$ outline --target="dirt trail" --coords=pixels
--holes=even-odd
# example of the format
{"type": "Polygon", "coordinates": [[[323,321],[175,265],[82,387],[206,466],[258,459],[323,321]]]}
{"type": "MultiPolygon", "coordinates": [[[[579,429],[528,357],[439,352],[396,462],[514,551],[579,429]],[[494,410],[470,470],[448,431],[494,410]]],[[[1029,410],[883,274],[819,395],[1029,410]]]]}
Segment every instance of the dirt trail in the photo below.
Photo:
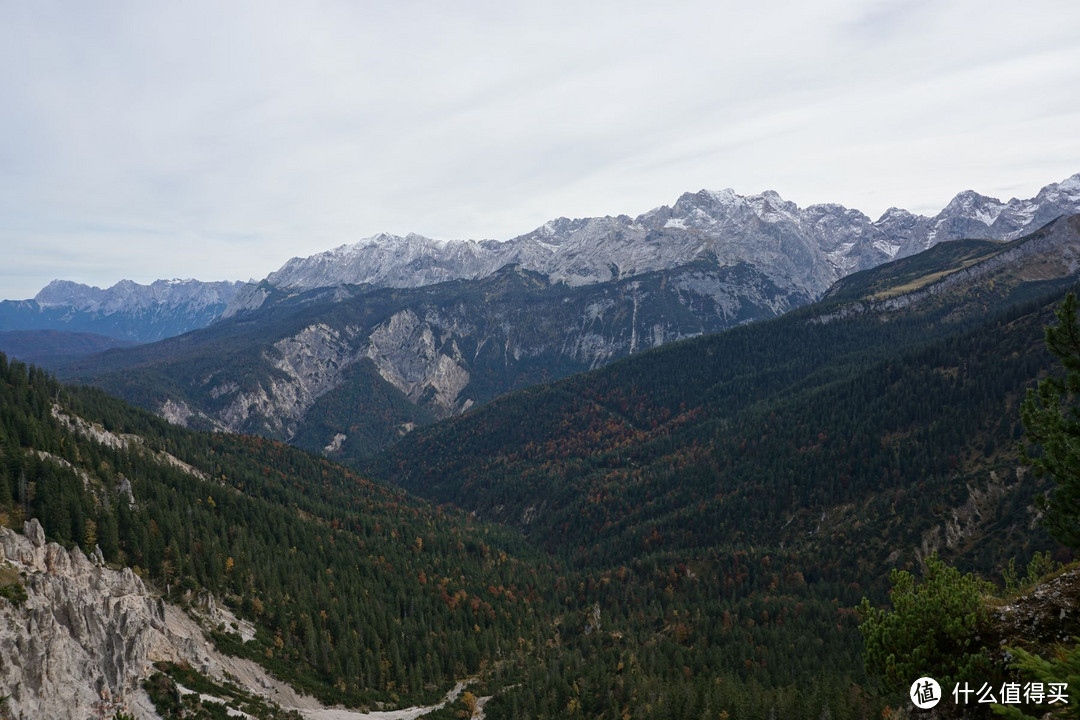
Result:
{"type": "Polygon", "coordinates": [[[435,711],[454,701],[461,695],[466,683],[460,681],[443,699],[440,703],[432,706],[407,708],[398,710],[366,712],[332,708],[308,709],[297,708],[306,720],[413,720],[435,711]]]}

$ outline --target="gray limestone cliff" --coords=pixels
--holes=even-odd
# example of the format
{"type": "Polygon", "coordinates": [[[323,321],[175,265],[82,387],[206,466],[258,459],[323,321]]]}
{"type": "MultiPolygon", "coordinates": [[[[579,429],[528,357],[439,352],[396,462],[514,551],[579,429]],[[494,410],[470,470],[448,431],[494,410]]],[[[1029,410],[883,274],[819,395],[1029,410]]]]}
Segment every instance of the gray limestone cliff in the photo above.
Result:
{"type": "Polygon", "coordinates": [[[25,524],[25,537],[0,526],[0,556],[5,567],[18,573],[27,595],[21,607],[0,600],[0,694],[7,696],[7,711],[15,717],[52,718],[94,717],[95,713],[112,708],[134,711],[145,704],[139,684],[155,660],[176,652],[166,649],[167,631],[164,606],[129,568],[119,571],[105,568],[99,556],[89,560],[79,549],[69,551],[54,543],[46,543],[44,532],[36,519],[25,524]]]}
{"type": "MultiPolygon", "coordinates": [[[[24,523],[24,535],[0,526],[0,588],[16,588],[8,600],[0,594],[0,699],[0,716],[41,720],[83,720],[87,718],[111,718],[120,710],[140,720],[156,720],[158,716],[140,683],[151,674],[156,661],[186,663],[210,678],[229,676],[248,689],[298,709],[320,708],[319,704],[275,680],[250,661],[223,656],[206,640],[199,624],[181,609],[163,601],[130,568],[116,569],[105,566],[99,551],[88,558],[82,551],[46,542],[44,531],[35,518],[24,523]]],[[[236,619],[210,599],[204,599],[205,623],[216,624],[221,618],[236,619]]]]}

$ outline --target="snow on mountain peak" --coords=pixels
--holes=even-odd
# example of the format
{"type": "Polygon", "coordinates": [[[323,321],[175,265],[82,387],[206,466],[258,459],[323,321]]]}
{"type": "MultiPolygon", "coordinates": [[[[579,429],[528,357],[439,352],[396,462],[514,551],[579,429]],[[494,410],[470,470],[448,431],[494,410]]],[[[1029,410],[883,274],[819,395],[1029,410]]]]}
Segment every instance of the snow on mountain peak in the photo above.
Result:
{"type": "Polygon", "coordinates": [[[723,206],[728,206],[738,204],[740,197],[730,188],[726,188],[718,191],[713,191],[703,190],[702,192],[708,194],[716,204],[723,206]]]}
{"type": "Polygon", "coordinates": [[[1061,193],[1074,198],[1080,198],[1080,173],[1077,173],[1058,183],[1050,185],[1047,189],[1061,193]]]}
{"type": "Polygon", "coordinates": [[[806,289],[815,288],[849,272],[920,251],[940,241],[962,237],[1014,238],[1065,212],[1080,212],[1080,174],[1057,185],[1047,186],[1037,199],[1005,203],[970,190],[960,193],[934,219],[892,207],[875,222],[858,210],[830,203],[801,208],[772,189],[744,197],[730,188],[682,194],[672,206],[660,206],[633,218],[624,216],[550,220],[532,231],[504,242],[463,240],[437,241],[411,233],[404,238],[384,233],[348,246],[349,253],[327,253],[292,260],[266,279],[276,286],[309,288],[344,283],[370,283],[382,286],[414,287],[452,279],[471,279],[485,276],[512,262],[554,280],[584,285],[637,273],[671,268],[704,256],[724,265],[746,262],[768,272],[772,266],[780,276],[806,289]]]}
{"type": "Polygon", "coordinates": [[[877,223],[882,223],[900,220],[906,220],[918,217],[909,211],[905,209],[894,207],[890,207],[884,212],[876,222],[877,223]]]}
{"type": "Polygon", "coordinates": [[[761,220],[768,223],[776,223],[784,221],[799,223],[801,211],[795,203],[784,200],[776,191],[768,190],[759,194],[744,198],[744,202],[750,206],[761,220]]]}

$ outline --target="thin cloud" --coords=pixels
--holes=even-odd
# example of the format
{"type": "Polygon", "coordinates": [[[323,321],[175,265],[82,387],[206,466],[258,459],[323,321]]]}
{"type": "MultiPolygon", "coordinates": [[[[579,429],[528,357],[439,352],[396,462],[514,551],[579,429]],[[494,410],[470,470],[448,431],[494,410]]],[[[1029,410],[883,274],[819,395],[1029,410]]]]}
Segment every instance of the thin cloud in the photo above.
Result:
{"type": "Polygon", "coordinates": [[[1071,30],[1080,25],[1080,5],[1032,2],[1020,14],[1013,3],[833,0],[821,3],[771,2],[746,7],[710,2],[495,3],[258,2],[162,4],[50,2],[0,2],[0,250],[0,297],[28,297],[56,275],[99,285],[184,275],[210,279],[261,277],[287,260],[385,231],[448,238],[510,238],[555,217],[640,212],[702,187],[751,193],[770,188],[803,205],[833,200],[875,215],[892,205],[934,213],[959,189],[1024,196],[1080,170],[1080,143],[1074,130],[1080,109],[1080,57],[1071,30]]]}

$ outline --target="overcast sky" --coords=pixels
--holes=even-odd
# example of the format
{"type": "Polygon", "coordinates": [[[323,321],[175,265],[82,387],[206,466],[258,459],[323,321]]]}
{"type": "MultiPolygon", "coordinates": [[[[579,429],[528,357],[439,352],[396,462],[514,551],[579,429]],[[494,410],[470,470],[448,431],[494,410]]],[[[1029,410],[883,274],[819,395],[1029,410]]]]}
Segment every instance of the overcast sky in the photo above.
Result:
{"type": "Polygon", "coordinates": [[[107,286],[119,280],[194,277],[205,280],[261,278],[291,257],[307,255],[384,231],[442,238],[509,239],[558,216],[635,215],[704,187],[752,194],[770,188],[800,205],[835,201],[877,217],[891,205],[933,215],[964,188],[1005,199],[1032,196],[1044,185],[1080,172],[1080,3],[1070,0],[1016,2],[937,0],[815,0],[811,2],[637,1],[279,2],[273,0],[144,2],[0,0],[0,298],[27,298],[54,277],[107,286]]]}

